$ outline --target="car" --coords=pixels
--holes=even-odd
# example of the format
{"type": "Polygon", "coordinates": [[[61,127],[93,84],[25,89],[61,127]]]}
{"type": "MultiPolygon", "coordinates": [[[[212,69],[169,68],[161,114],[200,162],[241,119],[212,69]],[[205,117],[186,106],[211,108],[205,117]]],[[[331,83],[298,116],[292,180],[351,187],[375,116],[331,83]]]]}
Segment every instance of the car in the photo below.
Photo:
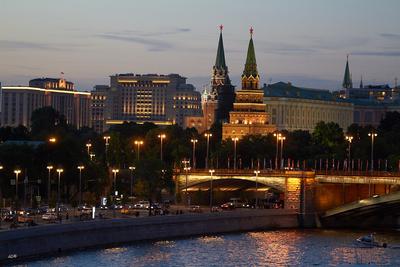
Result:
{"type": "Polygon", "coordinates": [[[140,201],[134,205],[134,208],[137,209],[148,209],[150,205],[149,201],[140,201]]]}
{"type": "Polygon", "coordinates": [[[8,222],[12,222],[16,219],[16,215],[14,214],[13,214],[9,213],[11,214],[7,214],[3,217],[3,221],[8,222]]]}
{"type": "Polygon", "coordinates": [[[81,205],[80,204],[77,208],[79,212],[80,211],[87,209],[91,209],[93,208],[89,205],[85,204],[81,205]]]}
{"type": "Polygon", "coordinates": [[[189,211],[195,213],[202,213],[202,211],[201,207],[197,205],[192,205],[194,206],[190,206],[189,211]]]}
{"type": "Polygon", "coordinates": [[[31,216],[25,215],[18,215],[17,220],[18,223],[33,223],[33,218],[31,216]]]}
{"type": "Polygon", "coordinates": [[[133,212],[132,208],[133,210],[133,205],[127,205],[123,206],[123,207],[120,212],[122,213],[120,214],[131,214],[133,212]]]}
{"type": "Polygon", "coordinates": [[[123,208],[123,206],[118,204],[112,204],[109,208],[112,210],[119,210],[123,208]]]}
{"type": "Polygon", "coordinates": [[[46,213],[42,215],[42,219],[46,221],[53,221],[57,220],[57,217],[56,213],[46,213]]]}
{"type": "Polygon", "coordinates": [[[232,210],[236,208],[233,202],[228,202],[226,203],[225,203],[220,206],[222,210],[232,210]]]}
{"type": "Polygon", "coordinates": [[[110,208],[108,206],[104,205],[100,205],[99,208],[101,210],[107,210],[110,208]]]}

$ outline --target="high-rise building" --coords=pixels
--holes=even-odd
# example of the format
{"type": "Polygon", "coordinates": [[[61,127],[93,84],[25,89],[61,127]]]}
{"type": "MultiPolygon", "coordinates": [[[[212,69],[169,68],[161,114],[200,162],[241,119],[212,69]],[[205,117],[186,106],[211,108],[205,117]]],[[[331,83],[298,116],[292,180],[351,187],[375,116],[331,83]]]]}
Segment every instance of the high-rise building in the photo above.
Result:
{"type": "Polygon", "coordinates": [[[79,128],[91,126],[90,119],[90,93],[86,92],[82,92],[74,90],[73,82],[69,82],[64,79],[42,78],[30,80],[29,86],[3,86],[1,95],[2,101],[0,119],[1,126],[10,126],[15,127],[21,125],[29,127],[32,112],[37,109],[47,106],[51,106],[65,116],[67,123],[72,124],[79,128]]]}
{"type": "Polygon", "coordinates": [[[106,130],[111,125],[126,122],[134,122],[138,123],[151,122],[160,125],[167,125],[176,124],[183,126],[186,116],[198,116],[201,112],[201,98],[200,93],[196,91],[193,85],[186,83],[186,78],[176,74],[163,75],[153,74],[144,74],[144,75],[128,73],[129,74],[117,74],[110,77],[110,87],[95,87],[92,98],[96,101],[96,107],[94,107],[92,117],[96,119],[96,131],[101,132],[106,130]],[[103,117],[103,125],[101,122],[103,117]]]}
{"type": "Polygon", "coordinates": [[[108,106],[108,95],[111,88],[107,85],[96,85],[91,92],[91,115],[92,127],[96,132],[101,133],[105,131],[106,127],[105,123],[107,119],[110,119],[110,115],[107,108],[105,107],[108,106]]]}
{"type": "Polygon", "coordinates": [[[222,33],[223,28],[221,24],[220,29],[220,33],[215,64],[212,69],[211,90],[211,94],[215,94],[217,102],[216,120],[222,122],[227,122],[229,119],[229,112],[233,109],[233,105],[235,98],[235,92],[234,87],[231,83],[228,73],[228,68],[226,64],[222,33]]]}
{"type": "Polygon", "coordinates": [[[229,123],[223,124],[222,134],[223,139],[234,138],[240,138],[246,135],[266,135],[276,130],[275,126],[270,124],[269,119],[269,115],[266,110],[266,105],[263,101],[264,93],[259,87],[259,82],[260,78],[258,73],[255,54],[254,46],[252,37],[253,33],[252,27],[250,30],[250,38],[245,66],[241,79],[242,89],[236,92],[236,97],[233,106],[233,111],[229,111],[229,123]]]}

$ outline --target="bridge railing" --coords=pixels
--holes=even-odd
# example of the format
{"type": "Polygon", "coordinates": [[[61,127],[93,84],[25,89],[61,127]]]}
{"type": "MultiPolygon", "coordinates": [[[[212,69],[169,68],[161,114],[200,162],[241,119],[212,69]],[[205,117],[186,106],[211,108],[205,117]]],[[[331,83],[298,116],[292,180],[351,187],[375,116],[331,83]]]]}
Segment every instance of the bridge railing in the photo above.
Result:
{"type": "Polygon", "coordinates": [[[341,176],[354,176],[373,177],[400,177],[400,172],[377,171],[345,171],[339,170],[341,171],[331,170],[326,171],[320,170],[318,170],[314,172],[317,175],[322,175],[341,176]]]}

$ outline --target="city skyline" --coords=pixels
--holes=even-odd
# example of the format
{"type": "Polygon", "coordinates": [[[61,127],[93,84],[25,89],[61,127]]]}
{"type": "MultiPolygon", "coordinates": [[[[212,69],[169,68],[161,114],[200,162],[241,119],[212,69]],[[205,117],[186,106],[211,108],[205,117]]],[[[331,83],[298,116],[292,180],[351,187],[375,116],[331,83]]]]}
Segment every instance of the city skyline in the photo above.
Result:
{"type": "Polygon", "coordinates": [[[74,82],[78,90],[91,90],[95,84],[109,84],[109,76],[118,73],[178,73],[184,76],[200,90],[209,83],[211,70],[215,58],[219,32],[218,25],[223,24],[226,59],[233,85],[238,85],[245,60],[249,26],[254,26],[254,40],[261,83],[290,81],[298,85],[334,90],[341,87],[346,59],[346,54],[350,54],[350,69],[352,73],[354,86],[358,86],[361,74],[365,84],[394,83],[394,78],[398,76],[400,50],[396,49],[400,40],[400,31],[396,25],[396,11],[400,6],[397,1],[386,1],[384,7],[375,1],[303,1],[299,3],[287,1],[253,1],[250,9],[248,3],[241,1],[233,5],[228,1],[206,1],[189,3],[177,0],[170,2],[154,1],[150,3],[119,1],[118,5],[98,0],[94,6],[76,1],[42,1],[33,3],[26,1],[24,5],[10,1],[2,1],[0,21],[2,26],[0,42],[0,55],[3,59],[0,65],[1,80],[4,85],[26,84],[30,79],[38,77],[57,77],[64,71],[65,78],[74,82]],[[135,10],[147,10],[151,12],[135,12],[135,10]]]}

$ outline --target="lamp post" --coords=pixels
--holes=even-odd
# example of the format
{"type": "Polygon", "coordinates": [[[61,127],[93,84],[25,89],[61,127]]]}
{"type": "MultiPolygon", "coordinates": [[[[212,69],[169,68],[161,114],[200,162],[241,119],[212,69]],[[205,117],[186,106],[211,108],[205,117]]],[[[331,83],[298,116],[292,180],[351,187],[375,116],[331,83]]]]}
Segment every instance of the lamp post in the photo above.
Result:
{"type": "Polygon", "coordinates": [[[87,151],[88,155],[90,155],[90,149],[92,145],[91,143],[86,143],[87,151]]]}
{"type": "Polygon", "coordinates": [[[212,212],[212,208],[213,196],[213,173],[216,171],[213,169],[211,169],[209,170],[210,174],[210,212],[212,212]]]}
{"type": "Polygon", "coordinates": [[[57,139],[55,137],[51,137],[47,140],[51,143],[56,143],[57,139]]]}
{"type": "Polygon", "coordinates": [[[160,134],[159,133],[158,138],[160,138],[160,158],[162,162],[163,160],[163,139],[167,138],[166,137],[166,135],[164,134],[160,134]]]}
{"type": "Polygon", "coordinates": [[[56,170],[58,174],[58,184],[57,199],[57,217],[59,217],[59,213],[60,197],[60,184],[61,174],[64,170],[60,168],[56,170]]]}
{"type": "Polygon", "coordinates": [[[375,171],[374,170],[374,142],[375,137],[377,137],[377,133],[376,133],[373,131],[367,134],[369,135],[367,136],[371,137],[371,172],[375,171]]]}
{"type": "Polygon", "coordinates": [[[77,168],[79,171],[79,206],[81,205],[82,201],[82,171],[84,168],[84,166],[82,165],[78,166],[77,168]]]}
{"type": "Polygon", "coordinates": [[[103,136],[103,138],[105,141],[105,156],[107,167],[108,165],[108,153],[109,141],[111,137],[107,135],[105,136],[103,136]]]}
{"type": "Polygon", "coordinates": [[[137,147],[137,160],[141,159],[140,158],[140,146],[144,144],[145,143],[141,140],[135,140],[134,143],[137,147]]]}
{"type": "Polygon", "coordinates": [[[113,216],[115,219],[116,215],[115,211],[116,209],[115,203],[116,191],[116,178],[117,174],[119,171],[119,169],[112,169],[114,180],[113,178],[114,187],[113,202],[113,216]]]}
{"type": "Polygon", "coordinates": [[[345,138],[348,142],[348,170],[350,170],[351,154],[351,145],[353,138],[352,136],[346,136],[345,138]]]}
{"type": "Polygon", "coordinates": [[[275,165],[275,169],[278,169],[279,163],[278,165],[278,160],[279,146],[279,142],[281,135],[282,137],[281,133],[274,133],[274,137],[276,137],[276,150],[275,165]]]}
{"type": "Polygon", "coordinates": [[[283,150],[284,140],[287,138],[283,136],[280,136],[279,139],[281,141],[281,145],[280,158],[280,168],[283,169],[283,150]]]}
{"type": "Polygon", "coordinates": [[[236,149],[237,147],[237,142],[239,139],[238,137],[233,137],[235,138],[232,138],[233,143],[234,141],[234,170],[236,170],[237,164],[236,165],[237,157],[236,149]]]}
{"type": "Polygon", "coordinates": [[[189,204],[188,191],[188,171],[190,171],[190,169],[191,169],[189,165],[190,161],[188,160],[183,160],[182,163],[184,164],[185,178],[185,187],[186,203],[188,207],[190,203],[189,204]]]}
{"type": "Polygon", "coordinates": [[[133,166],[129,166],[130,174],[130,194],[132,198],[133,195],[133,171],[137,168],[133,166]]]}
{"type": "Polygon", "coordinates": [[[14,171],[16,178],[15,185],[16,183],[16,205],[17,207],[18,199],[18,177],[21,172],[21,170],[19,169],[18,169],[14,170],[14,171]]]}
{"type": "Polygon", "coordinates": [[[260,172],[260,170],[256,170],[254,171],[255,175],[256,189],[256,198],[255,207],[258,208],[258,176],[260,172]]]}
{"type": "Polygon", "coordinates": [[[210,137],[212,137],[212,133],[205,133],[204,135],[207,139],[206,153],[205,168],[208,169],[209,157],[209,147],[210,137]]]}
{"type": "Polygon", "coordinates": [[[50,165],[46,167],[48,171],[48,175],[47,188],[47,199],[49,205],[50,200],[51,184],[51,171],[53,168],[54,167],[50,165]]]}
{"type": "Polygon", "coordinates": [[[196,139],[191,139],[192,145],[193,143],[192,155],[193,169],[196,169],[196,156],[195,158],[196,143],[199,141],[196,139]]]}

